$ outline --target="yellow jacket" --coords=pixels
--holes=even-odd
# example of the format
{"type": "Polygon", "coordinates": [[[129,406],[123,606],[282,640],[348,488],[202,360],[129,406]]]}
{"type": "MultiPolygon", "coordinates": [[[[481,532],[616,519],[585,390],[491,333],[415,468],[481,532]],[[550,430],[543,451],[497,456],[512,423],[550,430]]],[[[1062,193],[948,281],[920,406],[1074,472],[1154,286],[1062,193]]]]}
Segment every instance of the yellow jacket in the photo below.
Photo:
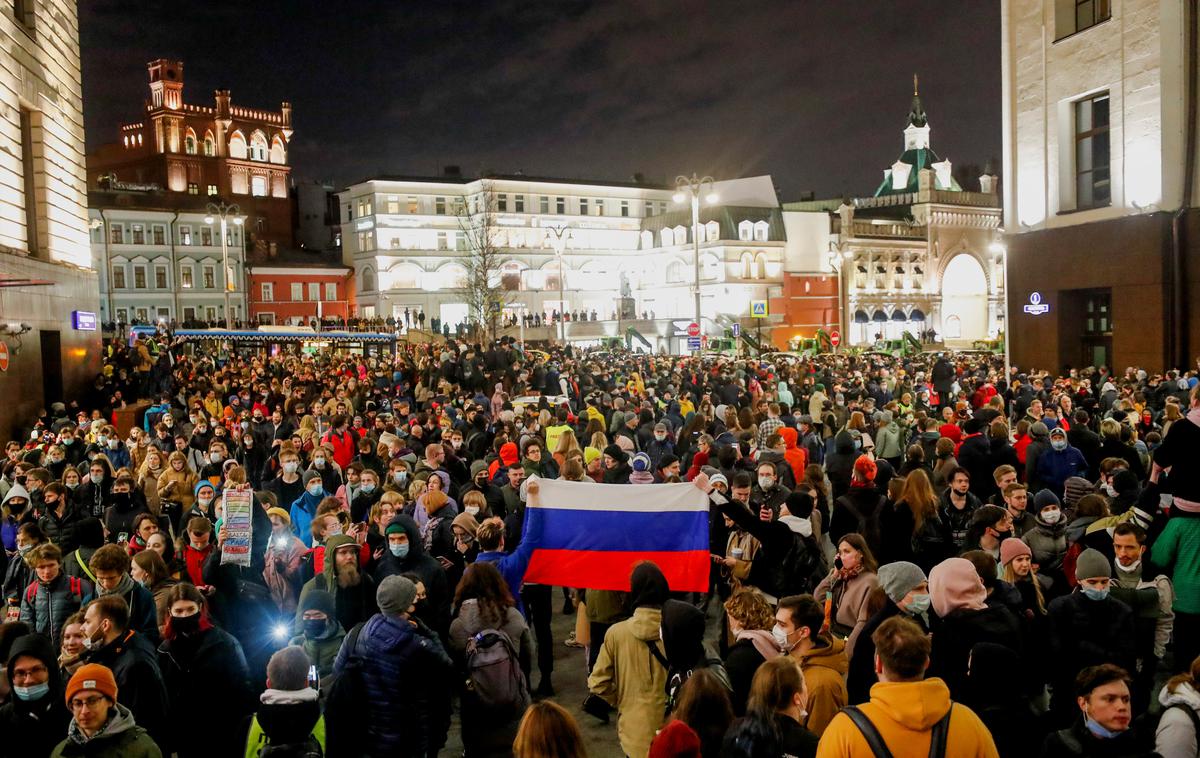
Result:
{"type": "MultiPolygon", "coordinates": [[[[946,713],[951,704],[948,687],[937,677],[918,682],[880,682],[871,687],[870,702],[858,707],[875,726],[895,758],[928,758],[932,728],[946,713]]],[[[947,741],[946,758],[998,758],[998,753],[991,735],[977,716],[966,706],[955,702],[951,716],[947,741]]],[[[817,758],[873,758],[873,753],[858,728],[845,713],[839,713],[831,720],[818,745],[817,758]]]]}
{"type": "Polygon", "coordinates": [[[835,715],[847,704],[849,699],[846,684],[848,665],[845,642],[830,635],[822,635],[821,640],[826,644],[813,648],[804,654],[793,648],[790,655],[800,663],[809,694],[806,708],[808,712],[806,728],[820,737],[835,715]]]}
{"type": "Polygon", "coordinates": [[[631,618],[613,625],[607,632],[588,682],[589,690],[618,709],[618,736],[624,753],[631,758],[645,758],[658,729],[662,726],[666,705],[667,670],[650,652],[647,641],[655,645],[665,658],[665,653],[660,638],[661,612],[658,608],[638,607],[631,618]]]}

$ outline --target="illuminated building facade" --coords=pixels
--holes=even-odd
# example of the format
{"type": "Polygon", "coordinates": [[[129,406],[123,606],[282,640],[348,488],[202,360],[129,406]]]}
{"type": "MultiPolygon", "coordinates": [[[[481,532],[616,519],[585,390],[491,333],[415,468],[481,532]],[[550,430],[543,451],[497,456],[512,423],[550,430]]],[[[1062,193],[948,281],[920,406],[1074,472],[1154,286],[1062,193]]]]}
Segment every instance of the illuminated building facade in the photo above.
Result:
{"type": "Polygon", "coordinates": [[[1013,314],[1013,364],[1057,369],[1067,365],[1141,366],[1149,370],[1189,366],[1200,351],[1200,325],[1192,326],[1193,314],[1200,311],[1200,219],[1192,208],[1200,202],[1197,171],[1197,68],[1195,4],[1179,0],[1128,0],[1119,3],[1064,0],[1008,0],[1003,7],[1002,47],[1005,227],[1010,273],[1010,304],[1013,314]]]}

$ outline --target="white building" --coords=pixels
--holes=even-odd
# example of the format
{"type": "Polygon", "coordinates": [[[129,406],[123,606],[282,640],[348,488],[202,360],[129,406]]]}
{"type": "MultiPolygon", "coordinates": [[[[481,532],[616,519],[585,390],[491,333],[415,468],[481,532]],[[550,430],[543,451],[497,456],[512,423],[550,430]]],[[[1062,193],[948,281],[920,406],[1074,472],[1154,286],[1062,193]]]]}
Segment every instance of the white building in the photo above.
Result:
{"type": "Polygon", "coordinates": [[[226,226],[227,275],[224,267],[219,218],[209,216],[202,202],[192,209],[167,209],[155,201],[156,192],[115,188],[109,191],[93,190],[89,195],[92,264],[99,273],[101,320],[106,323],[134,324],[160,322],[215,322],[225,319],[225,287],[228,280],[231,320],[243,321],[247,312],[245,282],[243,228],[229,217],[226,226]]]}
{"type": "Polygon", "coordinates": [[[1189,324],[1200,303],[1194,282],[1200,259],[1200,220],[1193,208],[1200,204],[1200,165],[1197,160],[1198,73],[1196,5],[1186,0],[1007,0],[1002,5],[1002,66],[1005,220],[1014,313],[1013,361],[1023,366],[1138,365],[1150,370],[1191,365],[1200,347],[1200,332],[1189,324]]]}
{"type": "Polygon", "coordinates": [[[96,281],[87,245],[83,118],[77,6],[72,0],[13,0],[0,15],[0,124],[0,325],[0,429],[0,439],[15,439],[17,430],[52,403],[80,396],[100,368],[100,341],[93,320],[97,308],[96,281]]]}
{"type": "MultiPolygon", "coordinates": [[[[694,318],[696,269],[690,205],[673,203],[674,188],[659,185],[504,176],[468,179],[453,175],[436,178],[383,177],[360,182],[337,193],[341,210],[343,260],[356,271],[358,315],[401,318],[406,309],[453,326],[470,318],[462,291],[472,250],[463,225],[490,198],[493,241],[502,254],[495,278],[508,293],[505,315],[595,312],[597,320],[567,323],[568,340],[590,341],[620,333],[615,319],[623,287],[632,299],[630,313],[619,314],[665,348],[680,350],[671,320],[694,318]],[[556,228],[564,228],[565,248],[560,262],[555,251],[556,228]]],[[[699,274],[705,334],[720,335],[729,321],[749,316],[750,300],[763,300],[780,289],[785,236],[780,208],[769,176],[715,182],[718,205],[701,207],[699,274]]]]}

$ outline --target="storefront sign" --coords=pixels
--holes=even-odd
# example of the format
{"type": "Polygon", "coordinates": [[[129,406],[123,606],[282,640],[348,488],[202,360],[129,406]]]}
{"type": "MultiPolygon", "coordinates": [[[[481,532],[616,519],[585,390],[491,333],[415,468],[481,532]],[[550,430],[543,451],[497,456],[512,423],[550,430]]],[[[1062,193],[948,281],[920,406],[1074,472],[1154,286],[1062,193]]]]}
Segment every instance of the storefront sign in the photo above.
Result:
{"type": "Polygon", "coordinates": [[[80,311],[72,311],[72,325],[75,330],[95,331],[97,327],[97,321],[96,314],[92,312],[80,311]]]}
{"type": "Polygon", "coordinates": [[[1050,305],[1042,302],[1042,297],[1040,292],[1035,291],[1030,294],[1029,304],[1023,306],[1024,312],[1033,315],[1042,315],[1050,311],[1050,305]]]}

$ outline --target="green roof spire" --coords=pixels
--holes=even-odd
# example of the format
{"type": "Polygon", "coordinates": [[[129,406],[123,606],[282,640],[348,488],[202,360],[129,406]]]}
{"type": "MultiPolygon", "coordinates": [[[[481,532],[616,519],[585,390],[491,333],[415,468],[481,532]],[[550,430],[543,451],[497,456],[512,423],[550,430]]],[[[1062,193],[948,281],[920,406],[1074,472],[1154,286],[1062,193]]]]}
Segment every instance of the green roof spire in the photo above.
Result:
{"type": "Polygon", "coordinates": [[[913,98],[908,119],[909,123],[914,126],[923,127],[927,125],[927,117],[920,99],[918,86],[919,82],[917,74],[913,74],[913,98]]]}

